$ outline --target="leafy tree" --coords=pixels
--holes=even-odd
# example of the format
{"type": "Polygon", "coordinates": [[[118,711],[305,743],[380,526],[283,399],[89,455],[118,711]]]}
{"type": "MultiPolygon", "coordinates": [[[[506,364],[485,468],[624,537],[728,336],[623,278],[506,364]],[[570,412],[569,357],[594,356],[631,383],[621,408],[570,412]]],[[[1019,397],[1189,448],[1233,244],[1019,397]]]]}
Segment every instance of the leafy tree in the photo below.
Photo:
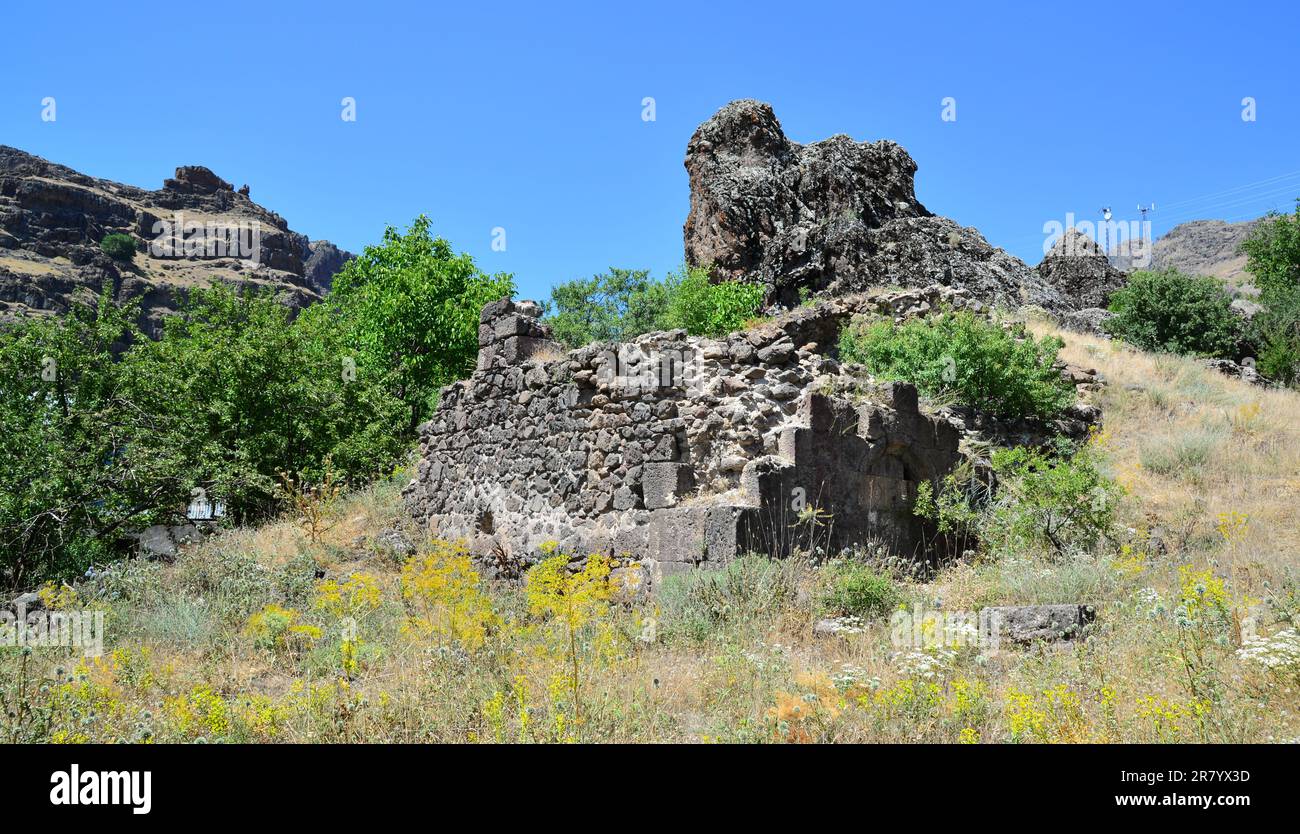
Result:
{"type": "Polygon", "coordinates": [[[1256,226],[1240,248],[1247,256],[1247,265],[1261,291],[1260,299],[1265,309],[1252,320],[1251,337],[1260,350],[1258,368],[1267,376],[1289,384],[1300,382],[1300,199],[1292,216],[1272,214],[1256,226]]]}
{"type": "Polygon", "coordinates": [[[579,279],[556,285],[552,290],[546,318],[556,339],[571,347],[578,347],[592,342],[626,341],[644,333],[665,328],[669,288],[666,284],[652,280],[647,270],[629,270],[612,267],[605,273],[596,275],[589,279],[579,279]]]}
{"type": "Polygon", "coordinates": [[[328,303],[358,354],[358,362],[387,372],[395,394],[408,408],[408,435],[435,407],[439,388],[472,372],[477,357],[479,314],[486,303],[514,293],[513,278],[505,273],[490,276],[479,270],[468,253],[457,255],[445,239],[431,237],[429,219],[421,214],[404,234],[389,226],[380,245],[368,246],[335,277],[328,303]]]}
{"type": "Polygon", "coordinates": [[[333,325],[326,307],[291,321],[291,312],[269,295],[241,295],[223,286],[194,292],[180,315],[167,320],[161,341],[140,343],[124,356],[122,373],[126,384],[142,398],[157,398],[150,410],[157,444],[187,463],[190,482],[203,485],[223,500],[234,518],[241,520],[270,512],[278,505],[277,484],[283,472],[320,475],[327,457],[346,480],[361,480],[394,463],[406,450],[406,408],[390,393],[388,376],[352,358],[345,331],[333,325]]]}
{"type": "Polygon", "coordinates": [[[855,320],[842,331],[839,348],[843,361],[863,363],[873,373],[885,379],[913,382],[923,393],[933,397],[951,396],[968,405],[1006,417],[1035,416],[1049,418],[1059,413],[1074,398],[1073,388],[1063,381],[1053,366],[1062,341],[1050,337],[1039,340],[1027,334],[1021,339],[990,322],[964,310],[905,322],[855,320]]]}
{"type": "Polygon", "coordinates": [[[1295,211],[1291,216],[1271,213],[1255,227],[1240,247],[1248,259],[1247,269],[1251,272],[1260,289],[1263,302],[1269,304],[1292,297],[1300,291],[1300,199],[1298,199],[1295,211]]]}
{"type": "Polygon", "coordinates": [[[125,340],[140,337],[134,327],[135,309],[119,309],[104,295],[96,308],[76,307],[63,318],[20,318],[0,334],[0,428],[5,448],[0,457],[0,579],[8,587],[27,587],[42,578],[80,573],[94,561],[101,560],[130,525],[147,522],[156,503],[166,495],[180,493],[182,479],[178,462],[167,450],[135,439],[149,436],[151,399],[139,399],[122,385],[121,367],[113,361],[113,351],[125,340]]]}
{"type": "Polygon", "coordinates": [[[681,328],[693,335],[719,337],[738,330],[758,314],[764,295],[762,286],[733,282],[711,283],[707,268],[685,268],[661,281],[650,278],[647,271],[612,268],[606,273],[557,285],[552,291],[547,320],[556,338],[572,348],[596,341],[627,341],[648,332],[681,328]]]}
{"type": "Polygon", "coordinates": [[[1139,271],[1132,274],[1127,284],[1112,295],[1109,308],[1116,314],[1105,325],[1108,332],[1136,346],[1147,350],[1228,358],[1235,358],[1242,328],[1242,318],[1231,308],[1231,299],[1220,281],[1212,277],[1190,276],[1171,269],[1162,271],[1139,271]]]}
{"type": "Polygon", "coordinates": [[[223,286],[190,292],[155,343],[134,328],[135,308],[118,309],[106,294],[95,309],[75,308],[64,318],[23,319],[0,332],[0,431],[7,447],[0,463],[0,582],[16,587],[73,575],[130,547],[130,534],[149,524],[176,520],[197,486],[224,504],[235,521],[252,520],[278,510],[286,497],[276,484],[288,472],[301,484],[319,484],[323,478],[354,483],[390,470],[407,455],[417,423],[430,411],[440,386],[469,372],[474,362],[481,305],[511,292],[509,276],[483,276],[467,256],[455,256],[446,241],[430,239],[427,219],[420,217],[405,236],[389,228],[384,241],[344,271],[329,302],[316,305],[296,316],[271,295],[241,294],[223,286]]]}
{"type": "Polygon", "coordinates": [[[709,268],[688,266],[681,274],[670,276],[668,283],[669,306],[666,319],[669,327],[685,329],[693,335],[719,337],[743,328],[745,322],[758,315],[765,293],[763,286],[734,281],[711,282],[709,268]]]}

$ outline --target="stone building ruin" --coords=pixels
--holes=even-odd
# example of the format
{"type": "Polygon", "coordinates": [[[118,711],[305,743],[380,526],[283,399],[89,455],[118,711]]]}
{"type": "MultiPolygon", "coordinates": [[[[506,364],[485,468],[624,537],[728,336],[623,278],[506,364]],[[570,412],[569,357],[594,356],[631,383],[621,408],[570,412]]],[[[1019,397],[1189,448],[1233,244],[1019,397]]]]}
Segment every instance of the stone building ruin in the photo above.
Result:
{"type": "Polygon", "coordinates": [[[911,510],[919,482],[939,480],[961,460],[960,433],[949,420],[920,410],[916,389],[908,383],[875,384],[847,373],[825,351],[843,322],[856,313],[915,315],[939,305],[981,307],[962,292],[934,286],[926,290],[860,295],[809,306],[723,339],[688,337],[683,330],[650,334],[627,344],[595,344],[564,353],[537,316],[538,305],[504,299],[489,305],[481,313],[479,366],[470,378],[446,387],[436,416],[421,428],[420,462],[405,495],[413,514],[440,537],[466,540],[477,555],[504,564],[527,562],[544,542],[555,541],[564,552],[655,560],[663,570],[722,561],[749,550],[784,555],[796,546],[833,552],[871,542],[906,555],[922,555],[927,533],[911,510]]]}
{"type": "MultiPolygon", "coordinates": [[[[1099,414],[1082,402],[1054,425],[1000,422],[967,408],[922,409],[912,384],[875,382],[860,368],[843,368],[835,358],[840,328],[855,314],[899,320],[947,307],[988,314],[990,305],[1034,304],[1057,314],[1079,308],[1051,280],[986,241],[977,231],[931,213],[915,199],[913,180],[917,165],[893,142],[859,143],[843,135],[805,146],[788,141],[768,104],[739,100],[724,107],[696,131],[686,151],[692,198],[683,238],[688,263],[713,265],[713,278],[763,284],[769,302],[792,307],[763,323],[719,339],[691,337],[683,331],[651,333],[624,344],[594,344],[566,352],[552,339],[536,302],[502,299],[482,309],[477,368],[469,378],[444,388],[437,414],[421,428],[419,464],[405,494],[410,511],[438,537],[463,540],[487,563],[508,574],[528,564],[547,541],[576,557],[599,553],[651,562],[662,572],[724,561],[748,550],[782,556],[797,548],[832,554],[870,544],[908,558],[928,558],[932,533],[912,511],[919,483],[936,484],[965,458],[970,434],[1001,442],[1030,442],[1059,432],[1080,437],[1099,414]],[[816,304],[796,303],[813,292],[816,304]]],[[[1086,368],[1061,368],[1064,377],[1085,389],[1098,383],[1086,368]]]]}

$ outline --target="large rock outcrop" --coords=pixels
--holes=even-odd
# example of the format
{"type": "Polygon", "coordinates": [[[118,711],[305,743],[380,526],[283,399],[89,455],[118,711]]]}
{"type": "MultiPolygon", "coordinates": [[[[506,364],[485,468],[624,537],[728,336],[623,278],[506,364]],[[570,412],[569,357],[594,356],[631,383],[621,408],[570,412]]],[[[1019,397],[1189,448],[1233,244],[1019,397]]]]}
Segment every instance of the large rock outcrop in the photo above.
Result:
{"type": "Polygon", "coordinates": [[[238,190],[205,167],[183,166],[156,191],[91,177],[16,149],[0,145],[0,320],[22,314],[65,313],[73,303],[92,303],[106,286],[117,302],[140,301],[142,330],[155,337],[160,331],[163,317],[177,308],[178,296],[190,288],[220,282],[242,288],[273,289],[286,304],[298,309],[319,299],[328,288],[333,275],[350,256],[325,241],[314,242],[290,229],[285,219],[250,200],[247,187],[238,190]],[[136,242],[137,253],[129,262],[114,260],[101,251],[100,242],[109,233],[129,234],[136,242]],[[176,245],[159,245],[160,234],[176,245]]]}
{"type": "Polygon", "coordinates": [[[693,265],[712,264],[715,280],[740,280],[765,285],[771,300],[791,305],[803,289],[829,296],[884,286],[921,287],[934,284],[965,288],[985,303],[1011,305],[1033,304],[1055,311],[1073,306],[1020,260],[989,244],[977,230],[931,214],[917,199],[913,188],[916,164],[902,147],[888,140],[862,144],[842,134],[804,146],[787,139],[769,104],[744,99],[728,104],[696,130],[688,145],[685,163],[690,178],[691,200],[684,231],[686,261],[693,265]]]}
{"type": "Polygon", "coordinates": [[[1100,245],[1091,238],[1074,228],[1069,228],[1059,237],[1037,267],[1041,280],[1056,289],[1063,297],[1070,299],[1072,307],[1076,310],[1106,308],[1113,293],[1127,282],[1126,275],[1114,267],[1100,245]]]}

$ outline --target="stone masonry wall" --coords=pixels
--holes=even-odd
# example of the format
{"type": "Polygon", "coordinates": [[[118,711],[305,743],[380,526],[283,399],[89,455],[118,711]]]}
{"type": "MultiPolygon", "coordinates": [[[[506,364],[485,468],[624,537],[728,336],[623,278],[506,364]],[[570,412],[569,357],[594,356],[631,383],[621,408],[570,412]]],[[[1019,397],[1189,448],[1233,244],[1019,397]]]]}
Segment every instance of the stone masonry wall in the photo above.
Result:
{"type": "Polygon", "coordinates": [[[959,289],[933,288],[852,296],[797,309],[775,320],[719,340],[689,337],[682,331],[649,334],[627,344],[596,344],[564,353],[538,318],[539,305],[505,299],[486,306],[481,317],[479,366],[470,378],[444,388],[438,412],[421,430],[420,462],[405,495],[413,514],[444,538],[465,539],[476,553],[502,566],[528,564],[547,540],[574,554],[600,552],[652,561],[665,569],[722,561],[748,549],[783,554],[796,546],[838,549],[874,540],[904,554],[919,553],[924,532],[910,510],[917,484],[940,477],[958,462],[960,433],[944,419],[921,412],[911,385],[856,386],[853,398],[830,394],[844,389],[842,368],[825,354],[846,318],[861,311],[902,317],[926,312],[938,305],[981,308],[959,289]],[[800,524],[798,511],[817,507],[820,523],[800,524]]]}

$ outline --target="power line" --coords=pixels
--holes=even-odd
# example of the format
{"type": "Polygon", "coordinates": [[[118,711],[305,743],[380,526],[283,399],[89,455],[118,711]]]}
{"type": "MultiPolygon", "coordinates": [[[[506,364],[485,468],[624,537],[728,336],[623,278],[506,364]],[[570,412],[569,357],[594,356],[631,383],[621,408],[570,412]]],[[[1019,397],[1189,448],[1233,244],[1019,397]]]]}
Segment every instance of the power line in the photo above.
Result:
{"type": "Polygon", "coordinates": [[[1177,208],[1226,195],[1283,180],[1300,177],[1300,169],[1286,174],[1282,174],[1262,180],[1213,193],[1171,202],[1165,203],[1166,209],[1177,208]]]}

